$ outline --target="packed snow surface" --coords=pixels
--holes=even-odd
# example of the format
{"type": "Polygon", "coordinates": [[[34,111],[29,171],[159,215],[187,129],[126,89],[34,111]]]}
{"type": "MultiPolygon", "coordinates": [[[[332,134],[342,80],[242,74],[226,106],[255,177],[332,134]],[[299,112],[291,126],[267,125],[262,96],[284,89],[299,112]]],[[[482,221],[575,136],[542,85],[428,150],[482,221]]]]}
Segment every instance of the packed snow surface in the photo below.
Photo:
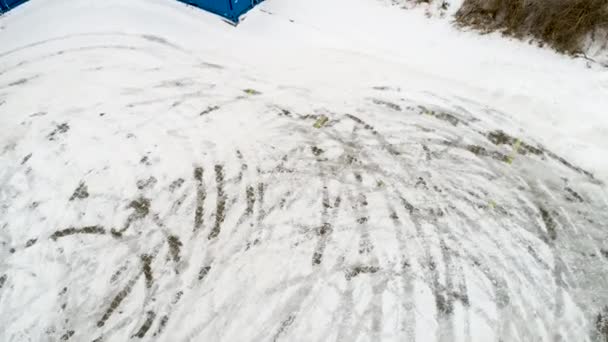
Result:
{"type": "Polygon", "coordinates": [[[237,28],[214,16],[170,0],[33,0],[0,18],[0,341],[332,341],[603,341],[608,338],[608,259],[608,72],[599,66],[516,41],[455,30],[447,20],[426,18],[420,10],[407,11],[378,0],[268,0],[253,10],[237,28]]]}

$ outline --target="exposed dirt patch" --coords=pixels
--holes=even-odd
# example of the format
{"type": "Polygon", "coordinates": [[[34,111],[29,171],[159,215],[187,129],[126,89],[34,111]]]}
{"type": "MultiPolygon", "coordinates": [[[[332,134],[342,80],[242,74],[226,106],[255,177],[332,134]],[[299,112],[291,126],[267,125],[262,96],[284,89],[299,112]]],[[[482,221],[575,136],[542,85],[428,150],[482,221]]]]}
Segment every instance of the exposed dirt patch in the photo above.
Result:
{"type": "Polygon", "coordinates": [[[362,255],[371,253],[374,249],[374,245],[372,243],[369,239],[369,235],[367,234],[363,234],[359,244],[359,248],[358,252],[362,255]]]}
{"type": "Polygon", "coordinates": [[[371,132],[372,134],[377,135],[378,135],[378,133],[374,128],[374,127],[368,124],[356,116],[349,114],[344,115],[362,126],[367,130],[371,132]]]}
{"type": "Polygon", "coordinates": [[[492,132],[489,132],[487,136],[489,140],[493,143],[497,145],[506,144],[512,145],[514,141],[514,139],[503,132],[501,131],[496,131],[492,132]]]}
{"type": "MultiPolygon", "coordinates": [[[[574,165],[565,159],[548,150],[547,150],[542,147],[535,147],[517,138],[511,136],[499,130],[487,133],[487,138],[496,145],[508,145],[513,147],[518,154],[524,155],[531,154],[541,156],[545,155],[555,160],[570,169],[578,173],[586,176],[595,181],[594,174],[574,165]]],[[[500,159],[500,155],[498,155],[494,152],[489,153],[484,149],[476,145],[476,149],[480,148],[484,150],[478,150],[482,155],[484,151],[486,155],[490,154],[495,159],[500,159]]],[[[506,156],[506,162],[511,162],[511,157],[506,156]]],[[[475,153],[473,150],[469,149],[470,151],[475,153]]]]}
{"type": "Polygon", "coordinates": [[[594,175],[590,172],[583,169],[579,167],[575,166],[565,159],[549,151],[545,150],[545,153],[550,157],[557,161],[568,168],[580,174],[582,174],[588,177],[593,180],[595,180],[595,179],[594,175]]]}
{"type": "Polygon", "coordinates": [[[12,82],[7,85],[8,87],[12,87],[22,85],[28,82],[29,80],[27,78],[23,78],[12,82]]]}
{"type": "Polygon", "coordinates": [[[358,203],[363,207],[367,206],[369,204],[367,198],[367,196],[365,194],[361,193],[358,197],[358,203]]]}
{"type": "Polygon", "coordinates": [[[169,246],[169,250],[171,255],[174,262],[179,262],[180,258],[180,252],[182,245],[182,244],[178,237],[174,235],[170,235],[167,239],[169,246]]]}
{"type": "Polygon", "coordinates": [[[325,190],[322,202],[322,206],[325,214],[327,211],[327,209],[333,208],[330,202],[329,195],[328,196],[326,191],[325,190]]]}
{"type": "Polygon", "coordinates": [[[150,159],[149,161],[149,156],[145,155],[147,156],[143,156],[140,160],[140,163],[145,165],[150,166],[151,164],[150,159]]]}
{"type": "Polygon", "coordinates": [[[394,211],[391,211],[389,215],[389,219],[390,218],[397,223],[398,223],[399,218],[398,214],[394,211]]]}
{"type": "Polygon", "coordinates": [[[172,300],[172,304],[177,304],[179,302],[183,295],[183,291],[179,290],[181,291],[178,291],[175,295],[174,299],[172,300]]]}
{"type": "Polygon", "coordinates": [[[196,167],[194,170],[194,177],[196,184],[196,193],[197,193],[195,214],[194,219],[194,226],[193,231],[196,231],[201,228],[203,224],[204,210],[204,203],[206,196],[206,191],[204,186],[203,177],[203,172],[204,172],[202,167],[196,167]]]}
{"type": "Polygon", "coordinates": [[[281,335],[292,325],[295,320],[296,315],[289,315],[281,324],[278,329],[273,338],[272,341],[275,342],[279,340],[281,335]]]}
{"type": "Polygon", "coordinates": [[[248,186],[246,190],[246,203],[247,201],[246,214],[250,216],[253,212],[255,203],[255,191],[253,187],[254,186],[248,186]]]}
{"type": "Polygon", "coordinates": [[[427,212],[429,217],[434,218],[442,217],[446,214],[445,213],[441,208],[430,208],[426,209],[426,213],[427,212]]]}
{"type": "Polygon", "coordinates": [[[225,219],[226,199],[226,195],[224,192],[224,175],[223,166],[219,165],[215,165],[215,175],[217,190],[216,218],[214,226],[208,237],[208,239],[216,238],[219,234],[221,229],[221,225],[225,219]]]}
{"type": "Polygon", "coordinates": [[[62,335],[60,339],[63,341],[67,341],[68,340],[74,335],[75,331],[73,330],[69,330],[63,335],[62,335]]]}
{"type": "Polygon", "coordinates": [[[152,187],[157,183],[157,179],[155,177],[151,176],[151,177],[145,180],[138,180],[136,183],[138,189],[141,190],[152,187]]]}
{"type": "Polygon", "coordinates": [[[156,316],[155,312],[151,311],[149,311],[145,314],[147,315],[146,319],[138,331],[133,337],[143,338],[149,330],[156,316]]]}
{"type": "Polygon", "coordinates": [[[388,86],[373,86],[372,89],[380,91],[387,91],[392,89],[392,87],[388,86]]]}
{"type": "Polygon", "coordinates": [[[141,258],[142,266],[142,270],[144,274],[146,282],[146,286],[147,288],[151,288],[153,284],[154,279],[153,277],[151,265],[153,258],[152,256],[148,255],[142,255],[141,258]]]}
{"type": "Polygon", "coordinates": [[[142,34],[141,37],[142,38],[146,40],[164,45],[170,46],[174,48],[176,48],[178,47],[172,44],[164,38],[158,36],[145,34],[142,34]]]}
{"type": "Polygon", "coordinates": [[[425,9],[425,14],[428,18],[435,17],[445,17],[447,11],[450,7],[450,2],[447,0],[391,0],[392,5],[398,5],[406,9],[417,7],[421,7],[425,9]]]}
{"type": "Polygon", "coordinates": [[[56,240],[63,237],[78,234],[93,234],[102,235],[106,233],[106,230],[101,226],[95,225],[97,226],[87,226],[80,228],[76,228],[72,227],[65,229],[57,231],[50,236],[51,239],[56,240]]]}
{"type": "Polygon", "coordinates": [[[116,282],[122,273],[126,270],[127,270],[127,266],[125,265],[123,265],[113,274],[110,280],[110,283],[112,283],[116,282]]]}
{"type": "Polygon", "coordinates": [[[324,150],[321,149],[316,146],[312,146],[311,149],[311,150],[313,154],[313,155],[318,156],[320,156],[323,152],[324,154],[324,150]]]}
{"type": "Polygon", "coordinates": [[[476,145],[469,145],[465,148],[469,151],[478,156],[487,156],[489,155],[488,151],[484,148],[480,146],[476,145]]]}
{"type": "Polygon", "coordinates": [[[62,123],[58,125],[57,125],[55,129],[47,136],[48,140],[53,141],[55,140],[58,135],[67,133],[69,131],[70,127],[67,123],[62,123]]]}
{"type": "Polygon", "coordinates": [[[565,190],[567,193],[566,199],[571,202],[576,201],[583,203],[584,201],[584,199],[575,191],[571,188],[570,187],[566,187],[565,190]]]}
{"type": "Polygon", "coordinates": [[[457,300],[461,302],[464,306],[468,307],[470,304],[469,298],[467,294],[463,294],[456,292],[452,292],[444,290],[434,292],[436,308],[439,313],[447,316],[452,314],[454,310],[454,302],[457,300]]]}
{"type": "Polygon", "coordinates": [[[313,266],[321,264],[323,256],[321,252],[317,251],[316,250],[313,254],[312,261],[313,266]]]}
{"type": "Polygon", "coordinates": [[[469,145],[465,147],[468,151],[469,151],[478,156],[483,157],[489,157],[496,160],[507,163],[508,163],[512,160],[508,156],[499,152],[495,151],[489,151],[483,147],[476,145],[469,145]]]}
{"type": "Polygon", "coordinates": [[[241,166],[237,177],[236,182],[239,183],[242,181],[244,173],[248,170],[248,166],[246,162],[245,162],[242,154],[241,151],[237,150],[236,149],[236,154],[241,164],[241,166]]]}
{"type": "Polygon", "coordinates": [[[203,116],[215,111],[219,109],[221,107],[213,105],[215,106],[210,106],[205,109],[202,112],[201,110],[200,116],[203,116]]]}
{"type": "Polygon", "coordinates": [[[128,229],[133,222],[145,218],[149,213],[151,204],[149,199],[141,197],[132,201],[131,201],[127,207],[129,209],[133,209],[133,212],[129,216],[126,221],[124,227],[119,231],[111,230],[112,234],[116,237],[120,237],[124,231],[128,229]]]}
{"type": "Polygon", "coordinates": [[[346,272],[345,277],[348,281],[355,277],[361,274],[372,274],[377,272],[381,269],[380,268],[375,266],[364,266],[358,265],[360,266],[355,266],[346,272]]]}
{"type": "Polygon", "coordinates": [[[362,183],[363,179],[361,174],[357,172],[355,172],[354,175],[356,181],[360,183],[362,183]]]}
{"type": "Polygon", "coordinates": [[[453,303],[448,297],[445,293],[442,293],[438,291],[434,292],[435,298],[435,302],[437,311],[441,314],[446,315],[451,315],[453,312],[453,303]]]}
{"type": "Polygon", "coordinates": [[[175,190],[179,188],[184,184],[185,180],[182,178],[178,178],[169,185],[169,190],[170,192],[174,192],[175,190]]]}
{"type": "Polygon", "coordinates": [[[121,238],[123,236],[121,231],[116,230],[112,228],[110,232],[112,236],[112,237],[117,238],[121,238]]]}
{"type": "Polygon", "coordinates": [[[317,229],[317,235],[322,236],[329,234],[333,231],[332,225],[330,223],[326,222],[317,229]]]}
{"type": "Polygon", "coordinates": [[[410,215],[412,215],[416,209],[410,202],[405,199],[405,198],[402,197],[400,198],[402,206],[408,211],[410,215]]]}
{"type": "Polygon", "coordinates": [[[89,197],[88,188],[84,181],[81,181],[79,185],[71,196],[69,200],[69,201],[73,201],[76,199],[84,199],[89,197]]]}
{"type": "Polygon", "coordinates": [[[511,136],[502,131],[499,130],[491,132],[487,133],[487,138],[496,145],[507,145],[512,146],[517,148],[517,153],[524,155],[529,154],[539,155],[543,155],[543,149],[533,146],[517,138],[511,136]]]}
{"type": "Polygon", "coordinates": [[[139,219],[146,217],[149,213],[150,205],[150,200],[143,197],[141,197],[137,199],[132,201],[128,206],[128,208],[130,208],[134,210],[134,214],[138,220],[139,219]]]}
{"type": "Polygon", "coordinates": [[[598,342],[608,342],[608,306],[606,306],[597,316],[595,324],[596,329],[599,336],[598,337],[598,342]]]}
{"type": "Polygon", "coordinates": [[[155,332],[153,336],[156,336],[162,334],[167,323],[168,323],[169,317],[168,315],[165,315],[161,317],[157,331],[155,332]]]}
{"type": "Polygon", "coordinates": [[[372,99],[372,101],[374,104],[386,107],[395,111],[401,111],[402,109],[400,106],[394,103],[388,101],[377,99],[372,99]]]}
{"type": "Polygon", "coordinates": [[[415,188],[417,188],[421,187],[426,190],[428,190],[428,186],[426,182],[423,177],[418,177],[418,178],[415,184],[415,188]]]}
{"type": "Polygon", "coordinates": [[[262,221],[265,217],[266,213],[263,206],[264,205],[264,201],[266,189],[266,184],[262,183],[259,183],[257,188],[257,192],[258,196],[257,195],[259,205],[258,206],[259,210],[258,221],[262,221]]]}
{"type": "Polygon", "coordinates": [[[459,126],[457,125],[461,123],[463,124],[467,124],[454,115],[446,112],[443,112],[429,109],[423,106],[419,106],[418,108],[420,109],[421,114],[428,115],[434,117],[439,120],[447,122],[454,126],[459,126]]]}
{"type": "Polygon", "coordinates": [[[465,292],[459,293],[461,292],[456,292],[450,294],[454,299],[460,301],[465,307],[469,307],[470,305],[470,300],[468,294],[465,292]]]}
{"type": "Polygon", "coordinates": [[[97,323],[97,327],[103,327],[106,321],[110,318],[112,314],[118,307],[121,303],[128,295],[132,290],[133,285],[135,281],[131,281],[126,287],[117,294],[112,301],[109,307],[106,311],[102,317],[97,323]]]}
{"type": "Polygon", "coordinates": [[[22,159],[21,164],[22,165],[23,165],[32,157],[32,153],[31,153],[27,155],[22,159]]]}
{"type": "Polygon", "coordinates": [[[351,165],[355,164],[359,164],[360,162],[361,161],[357,158],[351,155],[347,155],[345,158],[345,163],[351,165]]]}
{"type": "Polygon", "coordinates": [[[291,111],[288,110],[283,108],[278,108],[279,112],[278,114],[279,116],[292,117],[292,115],[291,111]]]}
{"type": "Polygon", "coordinates": [[[544,223],[548,233],[548,235],[551,240],[555,240],[557,237],[557,233],[556,229],[557,227],[557,223],[556,223],[551,215],[548,210],[543,207],[539,207],[542,219],[544,223]]]}
{"type": "Polygon", "coordinates": [[[199,282],[200,281],[203,280],[208,274],[211,268],[211,266],[203,266],[199,272],[198,277],[199,282]]]}
{"type": "Polygon", "coordinates": [[[369,219],[368,217],[361,217],[356,220],[356,221],[358,224],[362,224],[366,223],[369,219]]]}

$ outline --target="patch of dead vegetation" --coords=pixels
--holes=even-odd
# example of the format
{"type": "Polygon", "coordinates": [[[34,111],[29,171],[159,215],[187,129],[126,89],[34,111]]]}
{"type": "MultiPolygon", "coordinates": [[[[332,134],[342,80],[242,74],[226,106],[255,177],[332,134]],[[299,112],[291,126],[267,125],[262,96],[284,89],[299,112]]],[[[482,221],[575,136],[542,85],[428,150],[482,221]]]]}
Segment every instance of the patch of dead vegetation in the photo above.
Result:
{"type": "Polygon", "coordinates": [[[532,37],[541,44],[547,44],[558,51],[563,53],[574,54],[582,52],[585,39],[596,33],[608,30],[608,1],[604,0],[466,0],[456,14],[456,20],[460,25],[477,29],[486,32],[498,31],[510,36],[522,39],[528,37],[532,37]]]}

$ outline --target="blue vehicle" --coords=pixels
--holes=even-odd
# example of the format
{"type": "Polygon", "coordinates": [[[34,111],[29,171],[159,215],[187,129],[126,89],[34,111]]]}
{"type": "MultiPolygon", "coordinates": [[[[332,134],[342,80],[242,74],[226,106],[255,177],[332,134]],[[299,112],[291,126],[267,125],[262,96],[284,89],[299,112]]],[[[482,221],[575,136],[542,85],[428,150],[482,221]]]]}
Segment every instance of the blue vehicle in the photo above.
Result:
{"type": "MultiPolygon", "coordinates": [[[[232,23],[238,23],[240,16],[252,8],[263,0],[177,0],[183,2],[219,15],[225,18],[232,23]]],[[[27,1],[28,0],[0,0],[0,13],[3,13],[27,1]]]]}

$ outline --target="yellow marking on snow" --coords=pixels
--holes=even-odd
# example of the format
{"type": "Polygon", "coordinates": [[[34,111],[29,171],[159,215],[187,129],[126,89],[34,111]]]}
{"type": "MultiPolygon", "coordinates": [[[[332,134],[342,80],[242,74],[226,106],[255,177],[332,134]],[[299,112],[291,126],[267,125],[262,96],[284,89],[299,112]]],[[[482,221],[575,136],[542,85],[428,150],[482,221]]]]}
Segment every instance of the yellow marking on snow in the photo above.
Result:
{"type": "Polygon", "coordinates": [[[492,209],[495,209],[497,205],[496,202],[495,202],[492,200],[490,200],[488,204],[490,205],[488,206],[492,209]]]}
{"type": "Polygon", "coordinates": [[[507,159],[507,163],[512,164],[516,156],[519,152],[519,150],[521,146],[521,141],[518,139],[516,139],[513,148],[513,150],[507,159]]]}
{"type": "Polygon", "coordinates": [[[251,95],[259,95],[262,93],[254,89],[248,89],[250,88],[243,90],[246,94],[251,95]]]}
{"type": "Polygon", "coordinates": [[[313,126],[314,127],[318,129],[319,129],[325,125],[329,120],[327,116],[321,115],[317,120],[313,126]]]}

